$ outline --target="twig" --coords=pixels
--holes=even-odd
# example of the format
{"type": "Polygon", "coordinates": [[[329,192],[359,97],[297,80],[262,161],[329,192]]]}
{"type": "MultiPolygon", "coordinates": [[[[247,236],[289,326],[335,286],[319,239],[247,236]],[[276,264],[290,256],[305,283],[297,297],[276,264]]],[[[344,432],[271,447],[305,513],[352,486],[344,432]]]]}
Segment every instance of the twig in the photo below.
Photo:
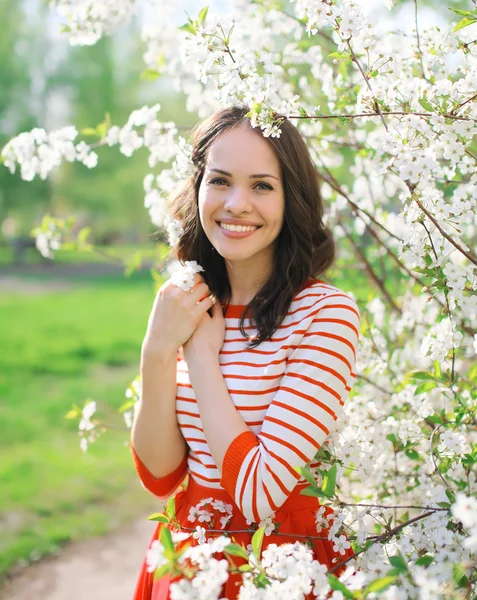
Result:
{"type": "Polygon", "coordinates": [[[367,211],[358,206],[342,189],[341,187],[334,177],[323,163],[322,164],[323,168],[325,169],[329,177],[325,177],[321,172],[317,170],[318,177],[328,184],[333,189],[347,200],[347,201],[352,207],[355,212],[360,212],[364,214],[374,223],[378,226],[390,236],[397,240],[399,242],[403,242],[403,240],[394,234],[378,221],[367,211]]]}
{"type": "Polygon", "coordinates": [[[435,457],[433,447],[433,437],[436,432],[441,427],[442,423],[435,427],[431,435],[430,441],[431,451],[431,457],[436,471],[445,485],[445,487],[452,491],[449,484],[448,483],[445,479],[442,474],[439,470],[437,465],[435,461],[435,457]]]}
{"type": "Polygon", "coordinates": [[[373,381],[364,375],[358,374],[356,379],[361,379],[372,385],[377,389],[383,393],[390,396],[393,394],[389,391],[381,387],[373,381]]]}
{"type": "Polygon", "coordinates": [[[468,103],[472,101],[477,98],[477,93],[475,94],[464,102],[460,104],[451,111],[451,114],[453,114],[459,110],[468,103]]]}
{"type": "Polygon", "coordinates": [[[423,60],[423,56],[420,44],[420,40],[418,22],[418,7],[417,0],[414,0],[415,10],[415,21],[416,35],[418,51],[419,56],[421,65],[422,73],[424,79],[427,79],[425,72],[423,60]]]}
{"type": "Polygon", "coordinates": [[[401,310],[385,287],[384,282],[375,272],[366,257],[362,251],[353,239],[350,233],[344,225],[340,219],[339,223],[345,232],[347,238],[350,242],[356,252],[363,262],[368,273],[380,290],[395,312],[401,314],[401,310]]]}
{"type": "Polygon", "coordinates": [[[352,48],[350,41],[351,37],[345,40],[347,45],[351,53],[353,62],[355,62],[364,79],[367,86],[373,97],[374,101],[374,105],[382,121],[387,132],[388,130],[387,124],[385,120],[377,99],[374,94],[374,92],[369,82],[368,78],[364,72],[358,59],[352,48]]]}
{"type": "MultiPolygon", "coordinates": [[[[400,111],[380,111],[382,112],[352,114],[330,115],[292,115],[285,117],[289,119],[348,119],[368,117],[375,117],[399,115],[403,116],[407,116],[411,115],[429,118],[435,113],[424,113],[400,111]]],[[[475,122],[477,119],[465,117],[461,117],[450,114],[444,114],[443,117],[445,118],[457,120],[471,121],[475,122]]]]}
{"type": "Polygon", "coordinates": [[[428,510],[443,511],[447,511],[447,508],[435,507],[426,506],[406,505],[394,505],[390,506],[377,504],[371,504],[355,503],[357,504],[350,503],[340,502],[336,505],[341,506],[355,506],[370,507],[374,507],[388,509],[407,509],[409,508],[413,509],[428,510]]]}
{"type": "Polygon", "coordinates": [[[406,184],[411,193],[411,197],[417,204],[422,211],[436,227],[444,238],[448,240],[455,248],[470,260],[473,264],[477,265],[477,258],[463,248],[448,234],[444,231],[437,221],[425,208],[416,195],[414,186],[407,181],[405,181],[406,184]]]}
{"type": "Polygon", "coordinates": [[[340,568],[351,560],[355,559],[358,555],[362,553],[367,551],[371,546],[378,542],[383,541],[393,536],[406,526],[411,524],[421,519],[425,518],[434,514],[434,510],[423,514],[410,520],[405,523],[399,525],[388,532],[377,536],[372,536],[366,539],[372,540],[371,545],[367,548],[365,548],[355,553],[351,556],[336,565],[327,572],[331,573],[335,571],[340,568]]]}

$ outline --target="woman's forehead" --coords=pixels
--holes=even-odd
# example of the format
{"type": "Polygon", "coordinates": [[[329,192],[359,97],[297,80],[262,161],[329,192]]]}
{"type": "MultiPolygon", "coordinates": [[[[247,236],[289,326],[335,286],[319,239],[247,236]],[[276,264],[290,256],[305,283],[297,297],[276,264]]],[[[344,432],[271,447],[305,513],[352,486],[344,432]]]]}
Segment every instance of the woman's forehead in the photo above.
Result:
{"type": "Polygon", "coordinates": [[[207,154],[206,167],[209,169],[214,168],[229,172],[233,174],[242,172],[248,174],[267,173],[279,177],[280,173],[279,162],[270,144],[258,133],[252,131],[247,127],[236,127],[222,133],[213,143],[207,154]]]}

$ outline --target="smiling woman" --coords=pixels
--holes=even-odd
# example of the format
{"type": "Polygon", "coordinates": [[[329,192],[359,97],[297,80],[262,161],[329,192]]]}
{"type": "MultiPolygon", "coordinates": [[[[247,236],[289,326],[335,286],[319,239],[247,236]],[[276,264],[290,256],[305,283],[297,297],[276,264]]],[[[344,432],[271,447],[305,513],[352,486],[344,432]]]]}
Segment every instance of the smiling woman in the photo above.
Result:
{"type": "MultiPolygon", "coordinates": [[[[267,528],[263,547],[299,541],[312,546],[316,576],[333,565],[337,575],[343,567],[335,563],[353,557],[350,545],[331,508],[301,494],[308,482],[295,470],[308,464],[312,469],[320,465],[315,456],[332,431],[354,382],[360,315],[353,298],[319,278],[334,260],[334,240],[322,221],[323,205],[318,187],[317,176],[303,139],[293,125],[284,120],[280,138],[265,138],[260,131],[251,128],[244,108],[230,108],[217,112],[199,126],[194,133],[192,159],[196,169],[174,201],[174,215],[183,229],[176,252],[181,261],[196,261],[204,268],[203,277],[196,272],[194,289],[187,291],[167,282],[158,292],[149,321],[141,356],[142,391],[132,430],[131,446],[136,467],[144,486],[162,499],[172,495],[188,474],[188,488],[177,493],[175,522],[168,524],[178,548],[225,533],[247,548],[258,525],[267,528]]],[[[164,563],[159,536],[164,524],[159,522],[140,574],[134,600],[169,600],[174,583],[169,574],[154,580],[153,571],[164,563]]],[[[237,599],[241,576],[220,572],[221,562],[202,597],[237,599]]],[[[185,590],[189,582],[180,580],[182,598],[185,590]]]]}

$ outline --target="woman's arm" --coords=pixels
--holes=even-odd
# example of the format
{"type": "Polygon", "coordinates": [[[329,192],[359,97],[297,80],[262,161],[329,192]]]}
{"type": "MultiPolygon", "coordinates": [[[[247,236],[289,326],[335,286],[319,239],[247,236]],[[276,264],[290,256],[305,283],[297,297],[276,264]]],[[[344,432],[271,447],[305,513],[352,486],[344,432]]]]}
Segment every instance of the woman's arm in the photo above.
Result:
{"type": "Polygon", "coordinates": [[[211,452],[222,475],[221,484],[232,496],[244,515],[252,521],[259,521],[274,513],[287,499],[300,477],[293,467],[303,466],[312,460],[337,419],[355,379],[356,350],[359,336],[359,312],[355,302],[349,297],[343,295],[338,302],[331,298],[323,302],[311,321],[302,341],[292,353],[287,362],[287,368],[277,392],[266,413],[261,432],[256,436],[250,431],[234,406],[221,373],[217,358],[202,343],[200,352],[189,352],[189,373],[199,407],[204,432],[211,452]]]}
{"type": "Polygon", "coordinates": [[[148,326],[141,350],[141,392],[131,434],[131,447],[136,468],[145,487],[160,497],[166,497],[172,493],[185,477],[187,470],[187,447],[178,424],[176,414],[176,399],[177,353],[180,346],[190,338],[203,316],[212,305],[208,287],[200,276],[195,276],[196,283],[193,290],[189,293],[173,285],[171,281],[166,282],[157,293],[149,319],[148,326]]]}
{"type": "Polygon", "coordinates": [[[156,356],[154,361],[151,357],[141,360],[141,393],[132,428],[131,444],[136,467],[145,487],[162,498],[168,495],[180,484],[186,473],[187,446],[179,427],[176,415],[176,369],[177,359],[175,354],[162,354],[156,356]]]}

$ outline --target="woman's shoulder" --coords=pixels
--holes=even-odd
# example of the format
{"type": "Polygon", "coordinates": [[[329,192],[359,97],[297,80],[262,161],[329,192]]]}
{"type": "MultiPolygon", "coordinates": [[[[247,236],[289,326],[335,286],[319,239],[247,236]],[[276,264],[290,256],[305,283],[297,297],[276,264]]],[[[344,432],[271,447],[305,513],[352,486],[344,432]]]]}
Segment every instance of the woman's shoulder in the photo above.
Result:
{"type": "Polygon", "coordinates": [[[298,310],[306,312],[307,308],[310,313],[321,307],[330,306],[346,306],[355,309],[359,316],[359,310],[356,301],[351,293],[344,292],[342,289],[321,279],[308,279],[300,291],[294,297],[291,304],[290,313],[298,310]]]}

